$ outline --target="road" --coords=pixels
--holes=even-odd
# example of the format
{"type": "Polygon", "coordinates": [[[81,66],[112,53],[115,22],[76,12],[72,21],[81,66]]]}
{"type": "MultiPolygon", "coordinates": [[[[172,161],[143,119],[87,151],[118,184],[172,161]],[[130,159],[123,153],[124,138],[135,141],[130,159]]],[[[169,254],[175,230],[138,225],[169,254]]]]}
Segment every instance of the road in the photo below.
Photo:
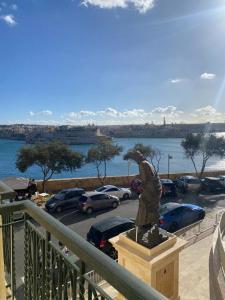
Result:
{"type": "Polygon", "coordinates": [[[128,200],[124,201],[121,201],[121,204],[115,209],[106,210],[95,212],[92,215],[88,216],[84,214],[82,214],[77,211],[71,212],[67,211],[60,215],[56,216],[63,224],[68,226],[69,227],[74,231],[80,235],[85,238],[88,231],[92,224],[112,216],[119,216],[131,218],[135,218],[137,213],[138,207],[138,200],[128,200]]]}

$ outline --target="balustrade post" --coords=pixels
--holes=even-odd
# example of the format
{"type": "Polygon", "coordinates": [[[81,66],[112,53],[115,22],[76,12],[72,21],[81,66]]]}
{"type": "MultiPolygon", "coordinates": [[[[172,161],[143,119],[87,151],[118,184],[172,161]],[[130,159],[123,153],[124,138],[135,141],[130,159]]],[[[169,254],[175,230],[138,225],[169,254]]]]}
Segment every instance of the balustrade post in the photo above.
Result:
{"type": "Polygon", "coordinates": [[[50,290],[51,282],[50,284],[51,278],[51,274],[50,276],[51,268],[51,253],[50,244],[51,236],[49,232],[46,232],[45,247],[45,282],[45,299],[48,300],[50,299],[50,290]]]}
{"type": "Polygon", "coordinates": [[[79,290],[80,298],[81,300],[85,300],[84,293],[85,295],[85,280],[83,276],[85,273],[85,271],[86,267],[84,262],[81,262],[80,272],[79,281],[79,290]]]}

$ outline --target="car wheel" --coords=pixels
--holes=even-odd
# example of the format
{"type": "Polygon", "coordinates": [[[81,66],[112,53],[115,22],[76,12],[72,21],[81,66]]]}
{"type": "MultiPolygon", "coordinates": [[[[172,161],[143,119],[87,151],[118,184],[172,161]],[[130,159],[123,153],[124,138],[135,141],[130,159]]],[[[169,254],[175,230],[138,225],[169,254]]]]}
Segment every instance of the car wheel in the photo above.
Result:
{"type": "Polygon", "coordinates": [[[114,247],[112,247],[112,249],[109,255],[111,258],[115,260],[118,259],[118,253],[114,247]]]}
{"type": "Polygon", "coordinates": [[[123,196],[123,199],[126,200],[130,198],[130,195],[127,193],[126,192],[123,196]]]}
{"type": "Polygon", "coordinates": [[[61,206],[59,206],[54,210],[58,213],[61,213],[63,210],[61,206]]]}
{"type": "Polygon", "coordinates": [[[199,220],[200,220],[204,219],[205,215],[205,212],[203,211],[202,210],[199,214],[199,220]]]}
{"type": "Polygon", "coordinates": [[[91,207],[87,208],[86,212],[88,215],[92,214],[93,210],[93,209],[94,208],[91,207]]]}
{"type": "Polygon", "coordinates": [[[169,232],[173,232],[177,231],[178,227],[178,224],[175,222],[174,222],[170,225],[169,230],[169,232]]]}
{"type": "Polygon", "coordinates": [[[114,201],[112,204],[112,208],[114,208],[114,209],[118,207],[118,202],[114,201]]]}

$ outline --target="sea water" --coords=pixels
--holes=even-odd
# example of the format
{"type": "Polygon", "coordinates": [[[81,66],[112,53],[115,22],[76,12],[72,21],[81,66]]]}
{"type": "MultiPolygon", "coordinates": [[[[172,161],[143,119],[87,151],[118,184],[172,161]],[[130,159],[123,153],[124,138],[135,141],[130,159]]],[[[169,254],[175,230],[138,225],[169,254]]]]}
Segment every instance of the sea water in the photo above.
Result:
{"type": "MultiPolygon", "coordinates": [[[[169,162],[170,173],[189,172],[194,172],[193,166],[190,160],[186,158],[182,147],[181,146],[181,139],[175,138],[118,138],[113,140],[124,148],[120,156],[115,157],[113,160],[107,163],[107,175],[113,175],[111,176],[134,174],[138,173],[138,169],[135,163],[129,163],[123,160],[123,156],[126,151],[131,148],[137,143],[141,143],[145,145],[150,145],[160,150],[162,155],[159,168],[160,173],[168,173],[168,154],[172,157],[169,162]]],[[[36,166],[30,167],[24,174],[18,171],[15,164],[18,150],[25,145],[25,141],[4,140],[0,140],[0,178],[11,176],[16,176],[31,177],[37,179],[42,179],[42,174],[40,168],[36,166]]],[[[97,175],[96,169],[94,164],[87,164],[73,172],[63,172],[60,174],[54,174],[52,178],[86,177],[92,177],[97,175]]],[[[209,160],[207,167],[208,170],[225,170],[225,158],[223,159],[214,157],[209,160]]],[[[72,145],[71,147],[74,151],[78,151],[86,154],[88,150],[92,145],[72,145]]],[[[201,166],[201,158],[199,157],[196,165],[201,166]]]]}

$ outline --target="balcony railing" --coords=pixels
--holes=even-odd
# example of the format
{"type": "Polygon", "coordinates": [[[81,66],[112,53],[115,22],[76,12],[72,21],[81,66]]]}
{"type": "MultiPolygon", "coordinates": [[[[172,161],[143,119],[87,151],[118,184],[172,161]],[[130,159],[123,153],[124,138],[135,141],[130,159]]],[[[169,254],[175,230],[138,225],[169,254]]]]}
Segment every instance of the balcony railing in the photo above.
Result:
{"type": "Polygon", "coordinates": [[[0,205],[0,214],[2,218],[3,248],[6,279],[8,285],[11,289],[11,299],[17,299],[17,288],[16,279],[19,275],[15,273],[19,271],[24,278],[24,291],[21,299],[30,300],[44,299],[49,300],[62,300],[77,299],[81,300],[114,299],[94,279],[93,272],[100,278],[101,278],[126,298],[133,300],[161,300],[166,298],[140,280],[103,253],[90,244],[80,236],[30,201],[28,200],[19,203],[6,205],[0,205]],[[22,210],[24,214],[23,226],[24,232],[24,253],[20,250],[16,254],[15,247],[15,236],[14,232],[17,226],[14,217],[14,213],[22,210]],[[23,270],[16,269],[16,261],[20,255],[24,255],[24,266],[23,270]],[[66,255],[58,246],[58,240],[67,247],[72,255],[66,255]]]}

